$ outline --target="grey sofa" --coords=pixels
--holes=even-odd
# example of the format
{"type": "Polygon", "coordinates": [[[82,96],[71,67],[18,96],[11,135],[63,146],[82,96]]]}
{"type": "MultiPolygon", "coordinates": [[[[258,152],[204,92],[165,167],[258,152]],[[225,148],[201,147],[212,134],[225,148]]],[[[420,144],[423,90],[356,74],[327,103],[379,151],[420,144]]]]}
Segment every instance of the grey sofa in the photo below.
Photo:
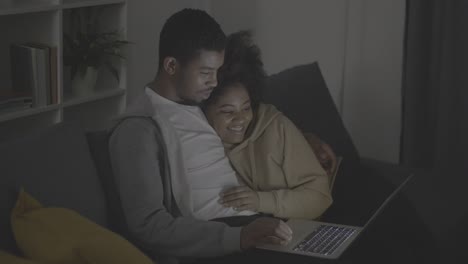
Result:
{"type": "MultiPolygon", "coordinates": [[[[106,132],[87,133],[77,123],[64,123],[55,125],[45,130],[14,140],[0,144],[0,248],[14,253],[19,253],[10,229],[10,211],[14,204],[19,188],[23,187],[46,206],[66,207],[75,210],[100,225],[115,231],[120,232],[108,219],[123,218],[119,213],[118,194],[107,191],[112,189],[111,173],[106,148],[106,132]]],[[[289,69],[269,77],[267,88],[264,92],[264,101],[274,104],[290,118],[305,132],[314,132],[331,145],[337,154],[344,157],[344,161],[336,180],[333,193],[334,203],[324,216],[325,220],[336,222],[346,222],[352,224],[362,224],[391,190],[409,174],[410,170],[397,166],[374,161],[361,161],[352,141],[343,124],[326,86],[317,63],[313,63],[289,69]]],[[[431,238],[403,193],[381,217],[379,221],[371,231],[372,235],[366,235],[355,249],[350,250],[345,259],[356,259],[361,262],[380,260],[385,263],[385,260],[401,263],[423,258],[420,250],[426,251],[431,245],[431,238]],[[416,230],[418,238],[399,240],[391,239],[394,234],[403,235],[410,230],[416,230]],[[395,243],[403,243],[407,250],[402,254],[393,254],[395,243]],[[380,243],[378,249],[373,248],[375,254],[367,255],[362,252],[373,246],[376,242],[380,243]],[[387,254],[389,258],[381,259],[381,254],[387,254]]]]}
{"type": "Polygon", "coordinates": [[[0,235],[0,248],[13,252],[18,253],[10,226],[10,212],[16,200],[18,191],[21,187],[30,193],[46,206],[66,207],[74,210],[103,226],[107,226],[106,200],[88,145],[85,132],[77,123],[61,123],[46,129],[12,141],[6,142],[0,145],[0,235]]]}

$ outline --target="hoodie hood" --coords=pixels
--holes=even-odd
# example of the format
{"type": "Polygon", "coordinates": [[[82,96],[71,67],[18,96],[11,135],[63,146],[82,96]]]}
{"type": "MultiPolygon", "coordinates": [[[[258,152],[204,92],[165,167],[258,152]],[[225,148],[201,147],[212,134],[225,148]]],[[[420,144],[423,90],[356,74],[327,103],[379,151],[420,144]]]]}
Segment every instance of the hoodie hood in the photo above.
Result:
{"type": "Polygon", "coordinates": [[[244,141],[254,141],[263,134],[263,133],[271,123],[274,120],[283,113],[277,110],[275,106],[268,104],[259,104],[259,105],[255,114],[255,117],[251,124],[247,135],[244,141]]]}
{"type": "Polygon", "coordinates": [[[129,105],[125,111],[121,114],[113,119],[113,125],[117,124],[122,120],[129,117],[153,117],[156,113],[155,109],[153,107],[149,98],[145,92],[143,92],[135,99],[133,103],[129,105]]]}

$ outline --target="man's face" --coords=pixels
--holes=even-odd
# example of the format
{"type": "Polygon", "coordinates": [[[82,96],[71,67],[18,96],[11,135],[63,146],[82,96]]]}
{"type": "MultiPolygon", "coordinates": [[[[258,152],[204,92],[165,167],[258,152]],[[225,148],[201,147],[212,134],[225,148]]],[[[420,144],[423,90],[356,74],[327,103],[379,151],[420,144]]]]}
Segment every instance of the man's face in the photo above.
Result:
{"type": "Polygon", "coordinates": [[[197,105],[208,98],[213,90],[217,85],[217,72],[224,62],[224,51],[219,52],[217,51],[211,51],[201,50],[198,56],[181,66],[176,79],[176,95],[179,103],[193,105],[197,105]]]}

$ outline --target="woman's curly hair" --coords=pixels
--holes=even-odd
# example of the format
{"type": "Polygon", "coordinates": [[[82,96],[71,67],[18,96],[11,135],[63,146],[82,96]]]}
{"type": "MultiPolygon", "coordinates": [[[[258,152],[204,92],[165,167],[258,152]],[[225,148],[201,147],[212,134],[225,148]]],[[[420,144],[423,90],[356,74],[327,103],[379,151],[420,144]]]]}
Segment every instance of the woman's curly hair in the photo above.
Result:
{"type": "Polygon", "coordinates": [[[217,98],[222,95],[228,86],[239,83],[245,86],[250,97],[252,106],[255,109],[261,99],[261,92],[264,88],[266,77],[259,47],[253,43],[251,31],[239,31],[228,36],[225,51],[225,58],[223,66],[218,71],[218,86],[215,88],[210,97],[205,103],[207,105],[216,101],[217,98]]]}

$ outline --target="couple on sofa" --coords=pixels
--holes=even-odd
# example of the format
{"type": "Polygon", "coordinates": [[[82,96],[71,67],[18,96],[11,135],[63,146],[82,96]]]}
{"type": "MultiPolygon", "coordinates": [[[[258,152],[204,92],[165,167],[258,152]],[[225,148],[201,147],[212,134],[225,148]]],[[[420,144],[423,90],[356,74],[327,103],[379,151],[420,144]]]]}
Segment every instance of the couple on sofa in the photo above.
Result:
{"type": "Polygon", "coordinates": [[[109,142],[111,160],[129,239],[159,262],[172,262],[179,258],[216,257],[242,251],[264,243],[283,244],[288,243],[293,233],[280,218],[318,218],[332,203],[327,174],[335,169],[335,157],[328,145],[320,143],[314,151],[293,123],[272,106],[260,103],[258,92],[264,83],[265,75],[258,47],[252,44],[249,32],[239,32],[226,37],[217,22],[202,10],[185,9],[169,17],[160,33],[159,68],[156,77],[118,120],[109,142]]]}

